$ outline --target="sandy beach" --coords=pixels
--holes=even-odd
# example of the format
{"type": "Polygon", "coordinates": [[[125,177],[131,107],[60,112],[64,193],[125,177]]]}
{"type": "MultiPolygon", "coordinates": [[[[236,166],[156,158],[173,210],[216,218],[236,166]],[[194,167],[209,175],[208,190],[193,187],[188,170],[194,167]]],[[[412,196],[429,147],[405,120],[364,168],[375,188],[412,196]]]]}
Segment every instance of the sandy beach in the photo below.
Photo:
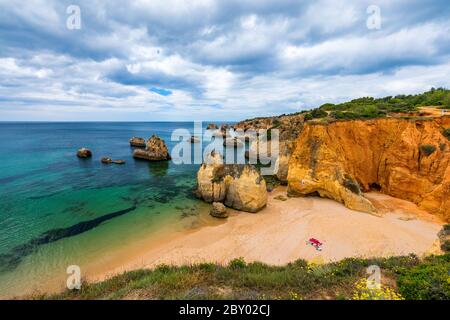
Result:
{"type": "Polygon", "coordinates": [[[213,225],[204,226],[154,243],[138,254],[139,258],[129,261],[123,261],[122,267],[87,278],[92,281],[101,280],[124,271],[140,268],[151,268],[162,263],[176,265],[209,262],[224,264],[235,258],[242,257],[247,261],[259,261],[276,265],[282,265],[300,258],[317,263],[322,263],[339,260],[348,257],[365,257],[403,255],[414,253],[420,256],[440,251],[438,247],[437,234],[441,228],[442,223],[438,218],[419,209],[412,203],[377,193],[370,193],[366,195],[380,211],[380,217],[364,213],[353,211],[334,201],[315,197],[278,199],[280,195],[286,195],[286,188],[280,187],[270,193],[267,207],[259,213],[255,214],[232,211],[229,219],[215,221],[213,225]],[[321,252],[306,243],[311,237],[318,239],[324,244],[321,252]]]}

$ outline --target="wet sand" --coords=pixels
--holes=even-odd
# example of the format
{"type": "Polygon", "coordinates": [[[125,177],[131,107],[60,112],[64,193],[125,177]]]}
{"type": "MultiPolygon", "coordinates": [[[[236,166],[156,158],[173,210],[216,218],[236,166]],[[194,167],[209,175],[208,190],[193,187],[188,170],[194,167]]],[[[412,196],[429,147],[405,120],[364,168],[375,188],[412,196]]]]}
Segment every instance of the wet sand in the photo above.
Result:
{"type": "Polygon", "coordinates": [[[193,230],[180,232],[161,238],[156,242],[149,243],[133,248],[134,252],[128,252],[127,257],[135,256],[135,259],[122,261],[121,266],[105,272],[93,272],[87,279],[91,281],[97,281],[125,271],[141,268],[151,268],[163,263],[176,265],[209,262],[224,264],[235,258],[242,257],[247,261],[259,261],[275,265],[282,265],[300,258],[319,263],[334,261],[349,257],[382,257],[414,253],[420,256],[439,252],[437,234],[441,228],[442,221],[420,209],[412,203],[377,193],[367,194],[381,213],[381,217],[351,210],[334,201],[315,197],[297,198],[288,198],[284,201],[275,198],[280,195],[285,195],[286,190],[283,186],[270,193],[267,208],[256,214],[232,211],[229,218],[224,220],[215,219],[209,220],[209,224],[193,230]],[[311,237],[318,239],[323,243],[322,251],[317,250],[306,242],[311,237]]]}

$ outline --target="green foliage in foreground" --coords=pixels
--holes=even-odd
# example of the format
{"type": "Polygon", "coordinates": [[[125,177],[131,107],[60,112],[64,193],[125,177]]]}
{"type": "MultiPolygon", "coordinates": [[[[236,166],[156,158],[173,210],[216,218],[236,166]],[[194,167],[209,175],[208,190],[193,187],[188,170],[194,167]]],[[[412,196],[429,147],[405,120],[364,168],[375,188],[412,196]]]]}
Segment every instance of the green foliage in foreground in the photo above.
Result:
{"type": "Polygon", "coordinates": [[[448,268],[450,264],[450,254],[440,256],[432,256],[421,260],[414,256],[366,259],[349,258],[335,263],[314,265],[301,260],[282,266],[270,266],[259,262],[247,263],[241,258],[231,261],[227,267],[214,264],[202,264],[178,267],[163,265],[153,270],[139,270],[125,273],[102,282],[83,284],[81,291],[67,291],[60,294],[48,296],[32,296],[36,299],[347,299],[351,298],[356,282],[367,277],[366,268],[371,265],[378,265],[382,271],[382,281],[401,293],[407,299],[450,299],[448,268]]]}
{"type": "Polygon", "coordinates": [[[423,299],[442,300],[450,300],[450,254],[445,254],[447,255],[434,257],[424,263],[408,269],[400,270],[400,276],[398,279],[397,283],[399,287],[399,292],[407,299],[415,299],[419,300],[423,299]]]}

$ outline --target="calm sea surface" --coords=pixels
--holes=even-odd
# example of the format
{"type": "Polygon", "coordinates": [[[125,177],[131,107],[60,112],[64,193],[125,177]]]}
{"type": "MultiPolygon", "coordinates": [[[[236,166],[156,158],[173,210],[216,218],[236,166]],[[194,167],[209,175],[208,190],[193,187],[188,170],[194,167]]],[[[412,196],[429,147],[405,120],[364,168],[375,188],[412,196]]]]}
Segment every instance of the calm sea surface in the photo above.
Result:
{"type": "Polygon", "coordinates": [[[150,162],[134,160],[128,140],[133,136],[148,138],[155,133],[165,140],[170,150],[177,143],[169,141],[172,131],[178,128],[185,128],[193,132],[193,123],[152,122],[148,123],[103,123],[0,123],[0,297],[18,295],[42,288],[46,282],[61,282],[65,279],[67,266],[74,264],[83,267],[93,263],[108,265],[114,258],[115,253],[166,225],[176,225],[185,218],[194,217],[208,208],[205,204],[193,198],[191,191],[195,186],[198,165],[176,165],[171,162],[150,162]],[[81,160],[76,157],[76,150],[81,147],[89,147],[93,153],[92,159],[81,160]],[[102,156],[125,160],[126,165],[104,165],[99,161],[102,156]]]}

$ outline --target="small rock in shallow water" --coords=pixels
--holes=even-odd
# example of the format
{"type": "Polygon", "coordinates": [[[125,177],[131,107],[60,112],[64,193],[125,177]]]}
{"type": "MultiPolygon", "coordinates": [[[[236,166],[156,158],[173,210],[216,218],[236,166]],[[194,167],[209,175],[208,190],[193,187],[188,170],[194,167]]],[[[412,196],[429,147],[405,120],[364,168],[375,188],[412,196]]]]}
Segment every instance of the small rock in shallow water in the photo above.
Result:
{"type": "Polygon", "coordinates": [[[145,150],[141,149],[136,149],[133,154],[133,157],[136,158],[152,161],[171,160],[170,153],[169,155],[168,149],[164,141],[159,137],[154,135],[147,141],[145,150]]]}
{"type": "Polygon", "coordinates": [[[217,218],[227,218],[228,216],[227,208],[225,207],[223,203],[218,202],[214,202],[212,205],[212,208],[210,212],[210,215],[217,218]]]}
{"type": "Polygon", "coordinates": [[[77,151],[77,156],[80,158],[88,158],[92,157],[92,153],[91,150],[90,150],[86,148],[82,148],[77,151]]]}
{"type": "Polygon", "coordinates": [[[136,137],[132,137],[129,141],[130,145],[133,147],[145,148],[146,147],[146,143],[144,138],[136,137]]]}
{"type": "Polygon", "coordinates": [[[105,164],[109,164],[113,162],[112,161],[111,159],[106,157],[102,157],[101,160],[101,162],[105,164]]]}
{"type": "Polygon", "coordinates": [[[112,163],[121,165],[126,163],[125,162],[124,160],[113,160],[110,158],[106,157],[102,157],[101,160],[102,163],[106,164],[110,164],[112,163]]]}

